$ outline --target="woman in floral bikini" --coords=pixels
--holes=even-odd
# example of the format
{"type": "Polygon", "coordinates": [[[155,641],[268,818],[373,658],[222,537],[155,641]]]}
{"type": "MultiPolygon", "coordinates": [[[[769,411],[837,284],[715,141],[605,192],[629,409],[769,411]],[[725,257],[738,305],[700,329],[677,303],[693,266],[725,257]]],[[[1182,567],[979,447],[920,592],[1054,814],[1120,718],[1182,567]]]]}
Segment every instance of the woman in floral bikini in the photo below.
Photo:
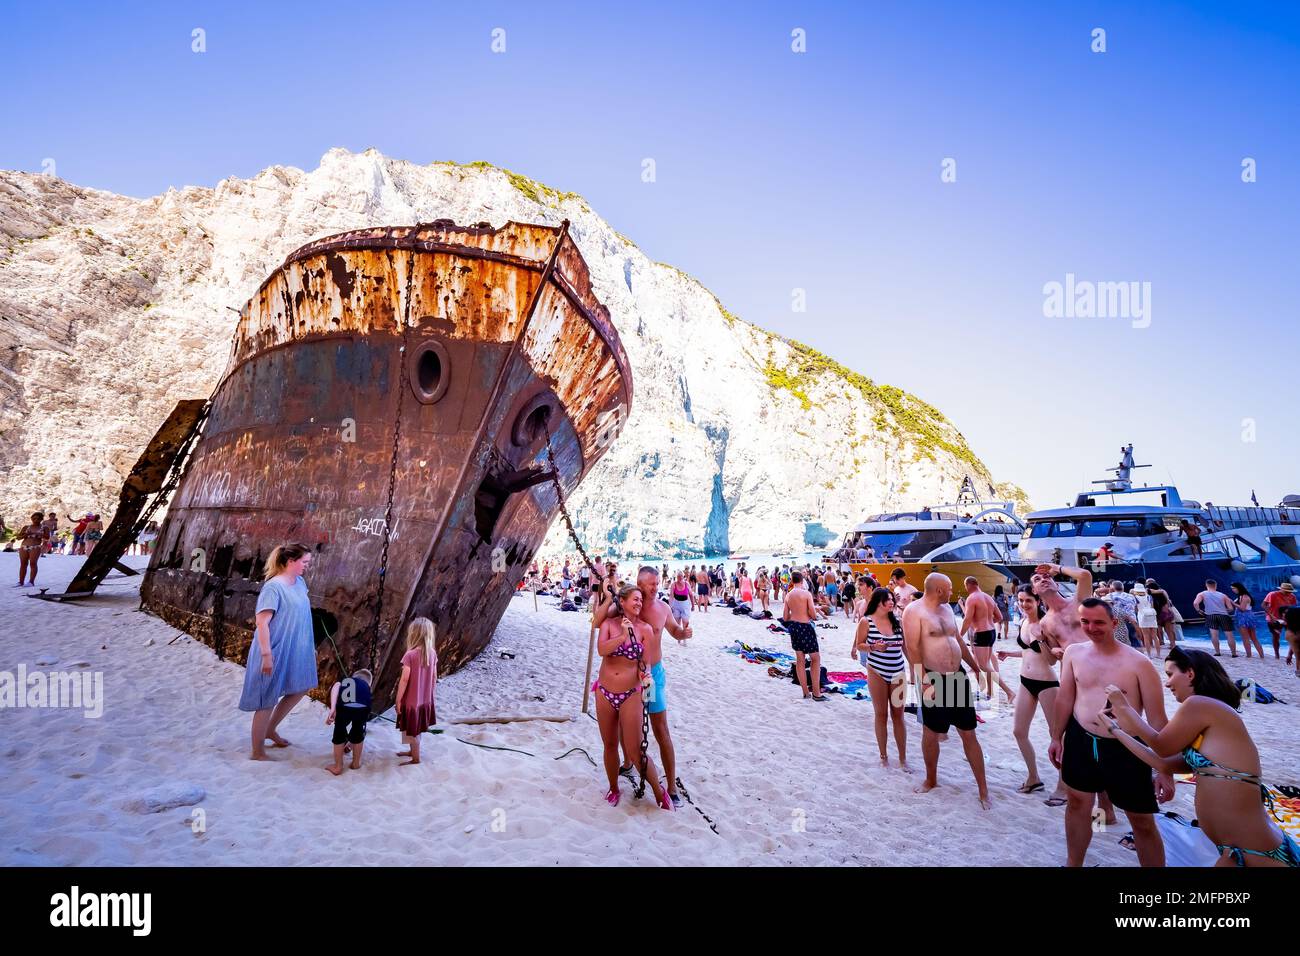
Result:
{"type": "MultiPolygon", "coordinates": [[[[596,693],[596,711],[603,747],[603,760],[609,783],[609,790],[605,798],[612,806],[617,806],[621,797],[618,782],[621,763],[619,750],[620,738],[625,753],[634,766],[639,763],[643,730],[643,708],[642,691],[651,679],[643,662],[645,641],[653,637],[651,626],[639,618],[643,597],[636,586],[624,586],[617,591],[617,599],[601,626],[598,639],[598,651],[602,659],[597,679],[592,688],[596,693]]],[[[672,811],[673,806],[660,782],[655,763],[646,753],[644,773],[660,807],[672,811]]]]}

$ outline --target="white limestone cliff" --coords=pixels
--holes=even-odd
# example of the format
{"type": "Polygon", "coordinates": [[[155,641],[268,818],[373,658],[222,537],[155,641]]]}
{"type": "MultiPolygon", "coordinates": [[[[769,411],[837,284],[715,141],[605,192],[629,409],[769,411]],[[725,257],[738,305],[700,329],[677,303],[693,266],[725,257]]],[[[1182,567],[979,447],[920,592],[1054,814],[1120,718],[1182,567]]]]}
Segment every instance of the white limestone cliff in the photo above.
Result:
{"type": "MultiPolygon", "coordinates": [[[[226,363],[236,310],[287,254],[312,239],[364,225],[398,225],[447,217],[460,223],[571,220],[571,229],[625,345],[635,375],[635,405],[622,435],[588,476],[571,503],[584,543],[604,553],[668,555],[803,547],[806,532],[841,533],[868,512],[951,500],[968,473],[984,492],[992,481],[986,469],[942,414],[909,395],[844,370],[827,357],[738,320],[700,283],[670,266],[653,262],[573,194],[564,194],[486,163],[413,165],[370,150],[358,153],[332,148],[312,172],[276,165],[247,180],[228,178],[213,188],[188,187],[145,200],[113,195],[42,175],[0,171],[0,511],[11,523],[33,510],[54,507],[62,514],[113,510],[122,478],[178,398],[208,396],[226,363]]],[[[548,550],[568,549],[559,521],[548,537],[548,550]]]]}

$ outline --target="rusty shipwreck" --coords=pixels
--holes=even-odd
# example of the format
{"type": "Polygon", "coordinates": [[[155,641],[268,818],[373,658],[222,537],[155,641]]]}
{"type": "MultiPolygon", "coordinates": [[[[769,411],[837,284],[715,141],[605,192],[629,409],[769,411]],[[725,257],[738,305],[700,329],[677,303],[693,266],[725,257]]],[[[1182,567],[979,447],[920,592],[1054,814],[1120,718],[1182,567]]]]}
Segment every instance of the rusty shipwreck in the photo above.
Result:
{"type": "MultiPolygon", "coordinates": [[[[567,227],[518,224],[464,227],[442,220],[421,226],[360,229],[312,242],[287,257],[242,309],[228,366],[208,403],[182,403],[158,436],[180,449],[171,489],[155,475],[150,486],[172,496],[141,591],[143,606],[241,664],[248,653],[263,561],[276,544],[297,540],[316,550],[307,578],[315,619],[318,671],[324,688],[345,668],[374,665],[377,709],[391,704],[400,667],[405,622],[421,614],[435,620],[441,670],[456,670],[485,647],[560,506],[604,452],[632,404],[632,380],[626,355],[567,227]]],[[[137,506],[119,508],[125,538],[144,520],[137,506]]]]}

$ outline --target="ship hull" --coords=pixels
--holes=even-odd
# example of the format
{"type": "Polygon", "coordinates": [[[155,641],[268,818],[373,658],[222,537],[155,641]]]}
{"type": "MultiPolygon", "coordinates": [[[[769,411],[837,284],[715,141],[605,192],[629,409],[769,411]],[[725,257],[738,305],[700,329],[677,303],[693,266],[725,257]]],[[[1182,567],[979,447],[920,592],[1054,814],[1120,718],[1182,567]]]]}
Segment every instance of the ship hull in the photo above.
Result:
{"type": "Polygon", "coordinates": [[[308,574],[321,688],[361,665],[374,669],[376,708],[390,704],[400,670],[405,624],[418,615],[435,621],[440,672],[456,671],[485,647],[559,508],[554,476],[567,495],[602,455],[631,403],[631,380],[625,355],[604,310],[593,296],[583,261],[565,230],[511,223],[498,230],[437,224],[418,228],[364,230],[311,244],[290,257],[244,308],[229,367],[211,400],[207,421],[169,510],[142,591],[144,606],[241,663],[246,659],[263,564],[275,545],[300,541],[315,552],[308,574]]]}

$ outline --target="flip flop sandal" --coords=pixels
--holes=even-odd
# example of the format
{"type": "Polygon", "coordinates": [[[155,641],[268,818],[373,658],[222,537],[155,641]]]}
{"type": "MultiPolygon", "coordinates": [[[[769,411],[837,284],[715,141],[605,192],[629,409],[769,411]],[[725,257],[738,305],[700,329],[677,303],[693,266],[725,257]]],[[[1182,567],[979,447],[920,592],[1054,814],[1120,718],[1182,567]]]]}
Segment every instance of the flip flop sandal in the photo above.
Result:
{"type": "Polygon", "coordinates": [[[1044,801],[1045,804],[1050,807],[1057,807],[1064,806],[1068,802],[1066,798],[1053,796],[1044,801]]]}
{"type": "Polygon", "coordinates": [[[1016,792],[1027,795],[1044,790],[1046,786],[1041,782],[1030,785],[1022,785],[1016,792]]]}
{"type": "Polygon", "coordinates": [[[1120,846],[1130,850],[1136,851],[1137,848],[1132,833],[1129,833],[1123,837],[1118,841],[1120,846]]]}

